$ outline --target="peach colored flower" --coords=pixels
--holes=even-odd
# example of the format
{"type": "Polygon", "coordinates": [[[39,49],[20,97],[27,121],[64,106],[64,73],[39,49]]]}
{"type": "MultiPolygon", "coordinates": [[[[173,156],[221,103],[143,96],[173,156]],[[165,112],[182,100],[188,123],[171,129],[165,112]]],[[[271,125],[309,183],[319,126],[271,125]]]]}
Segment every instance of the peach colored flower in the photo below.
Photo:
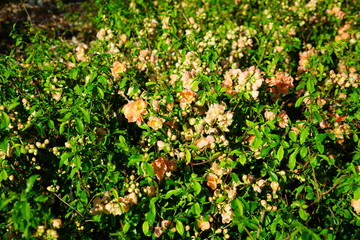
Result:
{"type": "Polygon", "coordinates": [[[272,187],[272,192],[275,193],[276,193],[276,191],[280,190],[280,187],[278,182],[273,181],[270,183],[271,189],[272,187]]]}
{"type": "Polygon", "coordinates": [[[162,228],[163,227],[157,226],[154,228],[154,233],[157,238],[161,237],[162,233],[163,233],[162,228]]]}
{"type": "Polygon", "coordinates": [[[99,30],[97,34],[97,38],[100,40],[105,40],[106,30],[103,28],[99,30]]]}
{"type": "Polygon", "coordinates": [[[354,210],[358,215],[360,212],[360,199],[354,200],[356,199],[352,199],[351,201],[351,205],[354,209],[354,210]]]}
{"type": "Polygon", "coordinates": [[[282,128],[286,128],[288,125],[288,116],[284,110],[281,110],[280,114],[278,116],[280,119],[278,123],[278,125],[282,128]]]}
{"type": "Polygon", "coordinates": [[[209,173],[207,177],[207,186],[211,188],[212,190],[216,190],[217,186],[217,185],[219,182],[218,176],[212,173],[209,173]]]}
{"type": "Polygon", "coordinates": [[[62,224],[62,223],[61,219],[52,219],[52,224],[54,228],[60,228],[62,224]]]}
{"type": "Polygon", "coordinates": [[[210,229],[210,222],[208,221],[204,221],[202,216],[201,216],[197,223],[198,227],[203,231],[210,229]]]}
{"type": "Polygon", "coordinates": [[[118,62],[120,61],[116,61],[113,63],[113,67],[111,69],[112,76],[115,78],[118,78],[119,77],[119,73],[125,72],[126,70],[126,65],[123,63],[118,62]]]}
{"type": "Polygon", "coordinates": [[[225,206],[221,215],[222,217],[222,223],[225,224],[231,222],[233,213],[230,203],[227,203],[225,206]]]}
{"type": "Polygon", "coordinates": [[[78,61],[82,61],[84,62],[88,61],[88,58],[86,57],[85,50],[89,47],[85,44],[81,44],[83,45],[79,45],[76,49],[76,58],[78,61]]]}
{"type": "Polygon", "coordinates": [[[288,74],[283,72],[277,72],[274,77],[267,78],[266,81],[267,82],[269,87],[270,87],[270,91],[273,95],[276,100],[278,98],[280,94],[287,94],[289,90],[290,86],[292,88],[294,87],[293,83],[294,79],[288,74]]]}
{"type": "Polygon", "coordinates": [[[120,215],[124,212],[128,212],[129,211],[129,207],[127,203],[125,202],[123,198],[119,197],[118,199],[115,199],[111,201],[107,204],[105,205],[104,212],[105,214],[120,215]]]}
{"type": "Polygon", "coordinates": [[[331,128],[331,124],[330,124],[327,122],[323,120],[319,123],[320,128],[324,129],[331,128]]]}
{"type": "Polygon", "coordinates": [[[213,136],[209,135],[205,138],[206,137],[199,138],[201,139],[196,140],[194,144],[200,149],[204,148],[205,147],[210,147],[212,143],[214,143],[215,140],[213,136]]]}
{"type": "Polygon", "coordinates": [[[345,12],[341,11],[341,8],[337,6],[335,6],[330,10],[325,11],[330,14],[335,15],[338,19],[342,20],[344,18],[345,14],[345,12]]]}
{"type": "Polygon", "coordinates": [[[309,68],[307,66],[308,62],[310,61],[307,59],[315,54],[315,50],[316,49],[312,48],[310,50],[302,52],[300,52],[299,57],[300,57],[298,65],[297,74],[299,74],[303,72],[308,70],[309,68]]]}
{"type": "Polygon", "coordinates": [[[128,120],[128,122],[135,122],[138,124],[140,124],[143,120],[142,116],[148,113],[146,109],[147,103],[141,99],[140,99],[136,101],[130,101],[126,104],[123,107],[123,111],[125,116],[128,120]]]}
{"type": "Polygon", "coordinates": [[[180,77],[176,74],[172,74],[168,77],[170,77],[170,82],[169,83],[173,86],[177,85],[176,84],[176,83],[180,77]]]}
{"type": "Polygon", "coordinates": [[[175,171],[177,167],[177,163],[175,159],[171,160],[169,160],[166,158],[162,156],[161,156],[158,158],[153,162],[152,163],[153,169],[154,167],[154,172],[156,176],[159,181],[163,179],[164,175],[167,171],[175,171]]]}
{"type": "Polygon", "coordinates": [[[162,221],[161,222],[161,226],[164,230],[165,229],[169,228],[173,226],[173,222],[170,220],[164,220],[162,221]]]}
{"type": "Polygon", "coordinates": [[[156,192],[155,186],[148,186],[147,185],[146,190],[148,197],[152,197],[155,196],[156,192]]]}
{"type": "Polygon", "coordinates": [[[268,121],[272,121],[272,120],[276,119],[276,115],[271,111],[265,111],[264,114],[265,119],[268,121]]]}
{"type": "Polygon", "coordinates": [[[150,117],[147,124],[149,124],[147,125],[155,130],[159,130],[157,129],[162,128],[163,124],[165,121],[165,119],[158,117],[150,117]]]}
{"type": "Polygon", "coordinates": [[[180,94],[180,99],[178,100],[180,103],[180,107],[183,109],[185,109],[187,105],[189,105],[196,100],[195,95],[196,97],[196,93],[194,91],[188,90],[183,90],[180,94]]]}
{"type": "Polygon", "coordinates": [[[138,200],[135,192],[132,192],[130,193],[124,197],[126,203],[129,204],[130,208],[132,205],[136,205],[138,202],[138,200]]]}
{"type": "Polygon", "coordinates": [[[205,122],[211,125],[214,121],[218,120],[218,119],[225,111],[225,105],[221,104],[214,104],[210,105],[209,109],[206,113],[205,122]]]}

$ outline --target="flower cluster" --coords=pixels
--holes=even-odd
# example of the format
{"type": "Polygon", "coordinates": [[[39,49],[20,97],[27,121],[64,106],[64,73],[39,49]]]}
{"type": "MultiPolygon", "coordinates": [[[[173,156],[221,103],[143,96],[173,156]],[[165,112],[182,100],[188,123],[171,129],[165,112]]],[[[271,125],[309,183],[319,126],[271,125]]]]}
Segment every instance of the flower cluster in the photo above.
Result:
{"type": "Polygon", "coordinates": [[[105,192],[103,198],[97,197],[93,200],[93,208],[90,209],[90,214],[95,215],[99,215],[103,213],[107,214],[116,215],[120,215],[124,213],[129,211],[130,207],[137,204],[138,200],[135,192],[130,193],[124,197],[122,197],[116,198],[110,201],[108,200],[110,196],[108,192],[105,192]]]}
{"type": "Polygon", "coordinates": [[[229,131],[228,127],[232,124],[233,120],[233,112],[227,111],[225,113],[226,106],[225,102],[220,104],[213,104],[211,105],[206,113],[206,117],[203,119],[208,125],[213,126],[217,123],[217,125],[221,131],[225,131],[225,132],[229,131]]]}
{"type": "Polygon", "coordinates": [[[233,95],[242,92],[249,92],[254,99],[257,99],[259,95],[259,89],[262,85],[263,81],[262,74],[258,68],[252,66],[243,71],[240,69],[232,69],[226,72],[221,86],[226,87],[226,92],[231,95],[233,95]]]}

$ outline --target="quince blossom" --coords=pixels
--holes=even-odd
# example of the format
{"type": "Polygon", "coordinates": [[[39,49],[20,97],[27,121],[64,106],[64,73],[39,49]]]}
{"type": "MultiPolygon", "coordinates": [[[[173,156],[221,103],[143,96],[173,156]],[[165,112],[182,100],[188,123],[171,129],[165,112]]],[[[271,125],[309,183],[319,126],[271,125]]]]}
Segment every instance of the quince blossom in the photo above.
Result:
{"type": "Polygon", "coordinates": [[[115,78],[118,78],[119,77],[119,73],[125,72],[126,70],[126,65],[123,63],[118,62],[120,61],[116,61],[113,63],[113,67],[111,69],[112,76],[115,78]]]}
{"type": "Polygon", "coordinates": [[[147,104],[144,100],[140,99],[136,101],[130,101],[126,104],[123,107],[123,111],[125,116],[128,120],[128,122],[135,122],[138,124],[140,124],[143,120],[142,116],[146,114],[147,114],[147,112],[146,108],[147,104]]]}

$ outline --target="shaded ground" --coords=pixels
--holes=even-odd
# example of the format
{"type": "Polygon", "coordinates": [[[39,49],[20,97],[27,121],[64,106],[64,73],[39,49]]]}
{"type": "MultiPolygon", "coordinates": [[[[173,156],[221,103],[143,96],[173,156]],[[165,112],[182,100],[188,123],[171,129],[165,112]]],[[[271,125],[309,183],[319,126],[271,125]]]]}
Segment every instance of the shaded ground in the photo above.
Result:
{"type": "MultiPolygon", "coordinates": [[[[41,6],[28,4],[25,0],[0,0],[0,54],[8,54],[14,46],[15,42],[9,35],[15,23],[15,30],[22,32],[26,31],[29,25],[33,25],[33,26],[48,30],[52,34],[65,39],[68,39],[74,36],[81,39],[83,42],[87,42],[85,33],[93,32],[91,24],[83,25],[81,29],[86,31],[78,31],[79,26],[72,21],[69,21],[70,18],[79,22],[83,21],[86,16],[84,16],[84,12],[88,13],[89,8],[84,9],[84,4],[82,4],[83,0],[43,0],[43,5],[41,6]]],[[[88,2],[87,5],[92,4],[88,2]]]]}

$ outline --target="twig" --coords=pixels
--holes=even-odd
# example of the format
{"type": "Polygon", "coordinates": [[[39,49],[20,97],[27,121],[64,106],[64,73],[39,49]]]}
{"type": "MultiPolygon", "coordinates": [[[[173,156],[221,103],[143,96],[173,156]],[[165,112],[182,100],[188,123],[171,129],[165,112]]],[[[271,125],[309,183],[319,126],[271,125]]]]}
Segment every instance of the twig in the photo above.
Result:
{"type": "Polygon", "coordinates": [[[80,212],[65,201],[58,195],[56,193],[52,192],[53,195],[55,196],[61,201],[76,212],[78,214],[82,217],[84,218],[84,215],[80,213],[80,212]]]}
{"type": "Polygon", "coordinates": [[[327,194],[331,191],[338,185],[339,185],[339,184],[344,176],[341,176],[337,183],[334,184],[328,191],[324,192],[321,194],[322,196],[327,194]]]}
{"type": "Polygon", "coordinates": [[[254,239],[247,228],[245,227],[247,226],[243,226],[245,231],[246,231],[251,240],[255,240],[254,239]]]}
{"type": "Polygon", "coordinates": [[[21,0],[23,7],[27,15],[28,21],[29,21],[31,25],[33,25],[30,14],[29,13],[27,10],[26,5],[25,7],[26,4],[21,0]]]}
{"type": "Polygon", "coordinates": [[[314,167],[312,167],[312,171],[315,185],[317,196],[318,200],[317,198],[317,202],[321,202],[320,201],[322,195],[319,191],[318,183],[316,178],[315,171],[314,167]]]}
{"type": "Polygon", "coordinates": [[[266,209],[264,208],[261,213],[260,220],[258,227],[258,229],[256,239],[259,239],[261,233],[261,229],[265,218],[266,213],[266,209]]]}

